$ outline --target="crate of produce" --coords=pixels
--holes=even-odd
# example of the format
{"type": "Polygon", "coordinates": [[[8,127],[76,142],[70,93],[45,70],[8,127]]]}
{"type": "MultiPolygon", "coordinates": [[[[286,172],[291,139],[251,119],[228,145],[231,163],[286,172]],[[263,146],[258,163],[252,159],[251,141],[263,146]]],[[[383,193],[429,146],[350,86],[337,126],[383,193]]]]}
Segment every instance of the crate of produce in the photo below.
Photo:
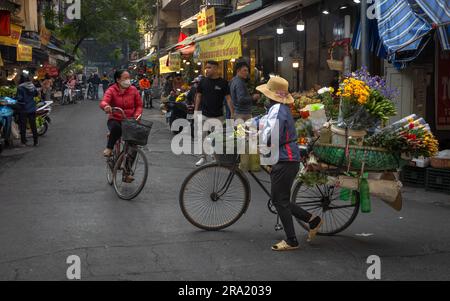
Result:
{"type": "Polygon", "coordinates": [[[438,191],[441,192],[445,193],[450,194],[450,170],[443,169],[429,168],[427,169],[426,178],[426,190],[438,191]]]}
{"type": "Polygon", "coordinates": [[[416,167],[407,165],[403,167],[400,174],[400,178],[402,183],[407,186],[424,187],[425,187],[426,181],[426,168],[416,167]]]}

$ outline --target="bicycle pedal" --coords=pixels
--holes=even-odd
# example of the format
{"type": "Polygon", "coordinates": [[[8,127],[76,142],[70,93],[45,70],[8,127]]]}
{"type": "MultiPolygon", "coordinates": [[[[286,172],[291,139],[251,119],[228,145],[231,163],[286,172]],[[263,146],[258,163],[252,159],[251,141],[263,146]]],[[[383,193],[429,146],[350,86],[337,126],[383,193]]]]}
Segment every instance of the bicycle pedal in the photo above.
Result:
{"type": "Polygon", "coordinates": [[[280,224],[276,224],[275,227],[275,231],[280,231],[284,229],[282,225],[280,224]]]}

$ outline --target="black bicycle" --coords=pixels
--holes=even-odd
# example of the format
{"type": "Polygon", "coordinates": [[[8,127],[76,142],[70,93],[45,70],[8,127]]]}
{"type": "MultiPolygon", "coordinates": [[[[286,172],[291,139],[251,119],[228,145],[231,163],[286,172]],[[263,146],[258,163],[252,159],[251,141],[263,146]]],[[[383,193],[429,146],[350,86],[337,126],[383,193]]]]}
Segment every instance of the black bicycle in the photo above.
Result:
{"type": "MultiPolygon", "coordinates": [[[[121,199],[130,200],[138,196],[145,186],[148,175],[148,161],[140,145],[128,141],[126,137],[128,129],[124,125],[126,119],[124,111],[120,108],[115,107],[111,110],[120,112],[124,118],[122,125],[122,135],[123,139],[119,139],[115,145],[111,156],[106,159],[106,174],[108,183],[113,186],[116,193],[121,199]]],[[[140,122],[143,128],[142,130],[148,132],[148,134],[143,134],[148,136],[151,128],[151,122],[145,122],[141,120],[140,122]]],[[[140,144],[146,144],[146,140],[145,143],[140,144]]]]}
{"type": "MultiPolygon", "coordinates": [[[[216,155],[216,162],[205,165],[193,171],[183,182],[179,195],[179,201],[183,215],[193,225],[203,230],[216,231],[229,227],[239,220],[249,207],[251,196],[251,190],[249,180],[243,171],[239,169],[240,155],[229,155],[216,155]]],[[[308,186],[299,179],[293,185],[291,200],[312,214],[320,216],[324,223],[317,235],[334,235],[346,229],[355,219],[360,208],[359,195],[355,197],[353,202],[340,200],[340,187],[328,184],[308,186]]],[[[248,171],[250,175],[269,197],[267,206],[271,213],[278,215],[272,202],[270,191],[263,183],[271,183],[258,177],[254,172],[248,171]]],[[[301,147],[302,156],[301,171],[307,168],[309,155],[312,151],[312,145],[305,147],[301,147]]],[[[341,174],[340,169],[327,169],[326,173],[331,176],[341,174]]],[[[277,231],[283,229],[277,215],[277,222],[275,227],[277,231]]],[[[308,231],[310,227],[300,220],[297,220],[302,227],[308,231]]],[[[264,166],[260,166],[266,174],[270,174],[270,169],[264,166]]]]}

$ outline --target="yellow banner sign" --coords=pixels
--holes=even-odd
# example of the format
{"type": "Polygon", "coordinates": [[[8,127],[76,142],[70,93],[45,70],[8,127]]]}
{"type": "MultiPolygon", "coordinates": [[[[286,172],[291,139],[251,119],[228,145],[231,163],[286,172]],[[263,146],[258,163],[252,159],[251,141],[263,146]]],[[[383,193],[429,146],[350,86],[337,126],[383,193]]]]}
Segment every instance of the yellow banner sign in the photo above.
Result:
{"type": "Polygon", "coordinates": [[[176,55],[172,54],[170,55],[172,56],[170,59],[169,55],[164,56],[159,59],[160,70],[160,74],[164,74],[169,73],[176,72],[180,71],[181,65],[181,57],[179,58],[179,62],[177,62],[177,60],[176,55]],[[171,60],[172,58],[172,62],[171,64],[171,60]]]}
{"type": "Polygon", "coordinates": [[[19,26],[14,24],[11,24],[11,32],[10,36],[0,36],[0,44],[10,46],[17,46],[19,43],[20,38],[22,31],[22,27],[19,26]]]}
{"type": "Polygon", "coordinates": [[[181,55],[179,52],[169,53],[169,68],[174,71],[179,71],[181,68],[181,55]]]}
{"type": "Polygon", "coordinates": [[[198,34],[203,35],[205,35],[214,31],[215,31],[216,27],[215,11],[214,7],[210,7],[212,8],[205,8],[201,10],[198,16],[197,21],[198,30],[198,34]]]}
{"type": "Polygon", "coordinates": [[[199,61],[205,61],[210,60],[221,61],[235,59],[242,57],[241,35],[239,30],[231,33],[209,39],[198,43],[199,61]]]}
{"type": "Polygon", "coordinates": [[[32,47],[27,45],[19,44],[17,47],[17,61],[21,61],[30,62],[32,61],[32,47]]]}

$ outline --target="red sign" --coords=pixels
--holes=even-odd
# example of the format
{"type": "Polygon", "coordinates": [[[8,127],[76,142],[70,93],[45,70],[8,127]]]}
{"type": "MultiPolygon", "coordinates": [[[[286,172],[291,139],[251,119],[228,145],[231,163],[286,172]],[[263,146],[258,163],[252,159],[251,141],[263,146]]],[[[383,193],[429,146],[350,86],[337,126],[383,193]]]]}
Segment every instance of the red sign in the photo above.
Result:
{"type": "Polygon", "coordinates": [[[438,47],[436,58],[437,62],[436,63],[436,126],[437,130],[450,130],[450,51],[441,51],[440,47],[438,47]]]}

